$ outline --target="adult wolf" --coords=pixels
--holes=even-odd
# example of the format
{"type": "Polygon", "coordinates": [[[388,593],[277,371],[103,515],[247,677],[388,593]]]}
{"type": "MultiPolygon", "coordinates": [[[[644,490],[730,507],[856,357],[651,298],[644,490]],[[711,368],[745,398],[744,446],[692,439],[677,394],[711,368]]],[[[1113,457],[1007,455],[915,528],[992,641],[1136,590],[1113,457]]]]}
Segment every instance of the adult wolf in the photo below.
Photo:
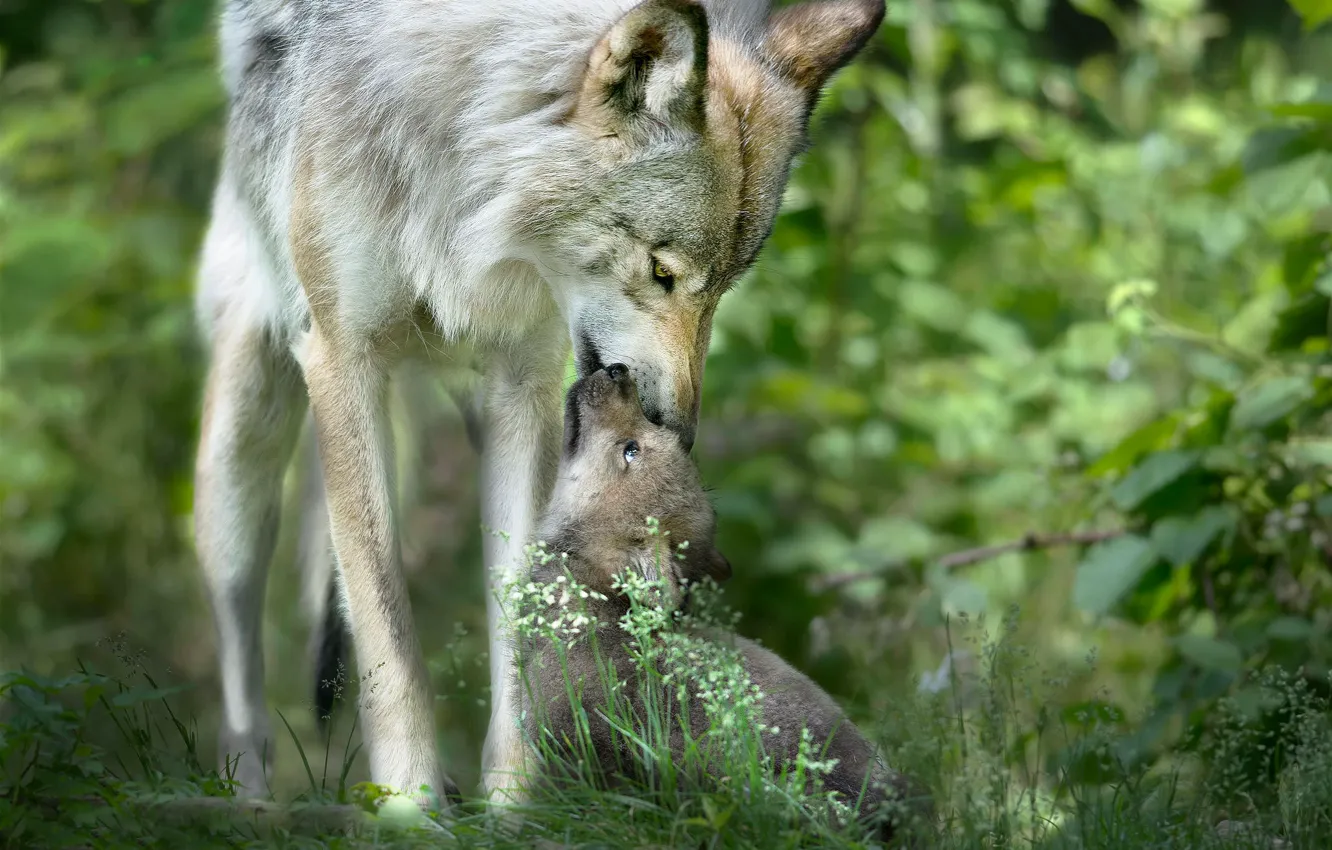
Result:
{"type": "MultiPolygon", "coordinates": [[[[627,363],[638,383],[647,415],[692,445],[713,313],[722,294],[749,266],[771,228],[793,156],[804,143],[809,112],[826,79],[860,49],[883,18],[883,0],[819,0],[771,12],[759,0],[548,0],[226,0],[221,23],[222,69],[230,99],[226,149],[202,260],[197,308],[211,348],[196,480],[195,535],[216,618],[224,707],[220,739],[245,793],[261,792],[272,739],[264,701],[260,628],[265,574],[274,546],[280,480],[308,400],[318,440],[340,588],[359,668],[373,677],[359,704],[372,780],[415,794],[454,788],[437,760],[431,695],[400,568],[386,391],[396,364],[412,355],[447,362],[467,349],[484,363],[482,521],[509,536],[487,539],[486,564],[510,573],[551,485],[561,430],[560,383],[571,344],[581,374],[610,362],[627,363]]],[[[492,716],[483,754],[488,789],[502,787],[522,756],[496,602],[490,601],[492,716]]]]}

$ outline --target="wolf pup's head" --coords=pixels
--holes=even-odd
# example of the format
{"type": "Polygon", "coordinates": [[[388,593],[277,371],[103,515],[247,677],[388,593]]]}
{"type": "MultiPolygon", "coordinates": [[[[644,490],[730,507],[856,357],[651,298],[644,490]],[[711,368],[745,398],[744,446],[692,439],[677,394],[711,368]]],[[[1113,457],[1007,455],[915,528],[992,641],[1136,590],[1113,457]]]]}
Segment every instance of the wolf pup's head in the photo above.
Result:
{"type": "Polygon", "coordinates": [[[577,381],[567,395],[563,448],[557,480],[542,531],[549,541],[572,554],[606,580],[627,566],[655,579],[659,570],[669,569],[668,584],[678,587],[681,579],[696,582],[706,576],[720,582],[730,578],[731,566],[714,547],[715,516],[691,459],[676,432],[650,422],[642,411],[633,376],[623,364],[611,364],[577,381]],[[653,540],[646,525],[648,516],[657,519],[661,536],[653,540]],[[682,551],[676,551],[679,542],[690,544],[682,551]]]}
{"type": "Polygon", "coordinates": [[[692,446],[700,399],[703,367],[715,309],[722,294],[751,264],[772,227],[793,156],[804,146],[809,113],[826,80],[861,49],[883,18],[884,0],[825,0],[786,7],[771,15],[763,0],[719,0],[701,5],[690,0],[646,0],[622,15],[593,48],[561,124],[565,132],[550,140],[552,171],[529,190],[533,254],[569,321],[580,376],[609,363],[625,363],[638,383],[646,416],[678,433],[687,449],[692,446]]]}

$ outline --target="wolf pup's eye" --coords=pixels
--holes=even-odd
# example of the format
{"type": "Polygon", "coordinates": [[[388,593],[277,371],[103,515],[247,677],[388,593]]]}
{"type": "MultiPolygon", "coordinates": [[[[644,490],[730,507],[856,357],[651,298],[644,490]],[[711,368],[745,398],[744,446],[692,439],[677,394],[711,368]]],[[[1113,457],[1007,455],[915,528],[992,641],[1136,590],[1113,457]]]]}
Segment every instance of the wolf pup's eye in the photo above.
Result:
{"type": "Polygon", "coordinates": [[[637,457],[639,453],[639,446],[637,442],[633,440],[629,440],[625,445],[623,452],[623,457],[627,465],[631,464],[637,457]]]}
{"type": "Polygon", "coordinates": [[[673,273],[659,260],[654,258],[652,272],[654,280],[665,289],[668,293],[674,290],[675,279],[673,273]]]}

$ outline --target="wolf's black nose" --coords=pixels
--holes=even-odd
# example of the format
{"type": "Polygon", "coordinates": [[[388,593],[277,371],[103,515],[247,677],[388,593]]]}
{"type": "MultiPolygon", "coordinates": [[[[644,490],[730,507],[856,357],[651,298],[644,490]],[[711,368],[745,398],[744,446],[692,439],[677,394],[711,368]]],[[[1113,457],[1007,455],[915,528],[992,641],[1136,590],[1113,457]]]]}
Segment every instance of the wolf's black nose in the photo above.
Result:
{"type": "Polygon", "coordinates": [[[606,367],[607,375],[613,380],[617,382],[628,375],[628,369],[623,363],[614,363],[606,367]]]}

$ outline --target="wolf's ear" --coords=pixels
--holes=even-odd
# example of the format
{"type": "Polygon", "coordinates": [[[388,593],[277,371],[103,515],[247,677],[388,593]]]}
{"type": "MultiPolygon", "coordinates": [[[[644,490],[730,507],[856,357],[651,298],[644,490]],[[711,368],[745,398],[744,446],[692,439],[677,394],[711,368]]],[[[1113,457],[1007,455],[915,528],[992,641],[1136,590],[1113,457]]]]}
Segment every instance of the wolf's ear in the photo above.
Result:
{"type": "Polygon", "coordinates": [[[715,548],[712,548],[706,558],[704,565],[705,572],[715,581],[719,584],[724,583],[732,577],[732,568],[728,559],[715,548]]]}
{"type": "Polygon", "coordinates": [[[595,124],[599,132],[619,135],[644,119],[668,124],[702,127],[707,69],[708,24],[705,9],[691,0],[646,0],[626,12],[595,47],[590,56],[577,109],[579,117],[595,124]]]}
{"type": "Polygon", "coordinates": [[[765,43],[765,50],[789,78],[813,97],[834,73],[860,51],[882,22],[885,10],[884,0],[823,0],[784,7],[770,17],[765,43]]]}

